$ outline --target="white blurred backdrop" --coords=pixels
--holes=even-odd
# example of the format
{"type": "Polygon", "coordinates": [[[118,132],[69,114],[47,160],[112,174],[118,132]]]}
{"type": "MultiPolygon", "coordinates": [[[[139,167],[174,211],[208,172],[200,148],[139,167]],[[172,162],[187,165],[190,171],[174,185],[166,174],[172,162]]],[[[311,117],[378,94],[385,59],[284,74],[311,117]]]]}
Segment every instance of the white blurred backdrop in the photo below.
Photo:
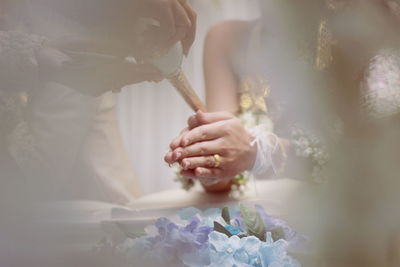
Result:
{"type": "MultiPolygon", "coordinates": [[[[169,142],[185,127],[187,119],[192,113],[175,90],[165,81],[158,84],[144,83],[124,88],[123,92],[118,95],[118,113],[121,130],[125,146],[129,154],[130,159],[140,183],[143,194],[147,194],[173,188],[178,188],[179,184],[174,182],[174,172],[164,163],[163,158],[168,149],[169,142]]],[[[198,14],[198,30],[196,40],[189,56],[184,62],[183,68],[197,93],[204,99],[204,89],[202,65],[203,43],[206,33],[211,26],[221,21],[229,19],[256,19],[259,15],[258,0],[189,0],[198,14]]]]}

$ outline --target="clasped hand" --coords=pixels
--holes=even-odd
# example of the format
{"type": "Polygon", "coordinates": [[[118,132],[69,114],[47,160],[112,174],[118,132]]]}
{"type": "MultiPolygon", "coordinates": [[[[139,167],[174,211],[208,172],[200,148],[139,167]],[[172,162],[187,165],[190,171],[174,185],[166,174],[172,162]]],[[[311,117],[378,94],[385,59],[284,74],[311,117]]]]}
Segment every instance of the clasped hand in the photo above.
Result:
{"type": "Polygon", "coordinates": [[[206,113],[199,111],[198,113],[190,117],[188,121],[188,126],[170,145],[171,150],[165,157],[165,161],[170,164],[179,163],[182,168],[182,175],[191,178],[198,179],[205,184],[211,184],[229,180],[244,171],[251,169],[254,163],[257,154],[256,147],[251,144],[254,138],[242,125],[239,119],[227,112],[206,113]],[[214,155],[219,155],[220,158],[216,168],[216,160],[214,155]]]}

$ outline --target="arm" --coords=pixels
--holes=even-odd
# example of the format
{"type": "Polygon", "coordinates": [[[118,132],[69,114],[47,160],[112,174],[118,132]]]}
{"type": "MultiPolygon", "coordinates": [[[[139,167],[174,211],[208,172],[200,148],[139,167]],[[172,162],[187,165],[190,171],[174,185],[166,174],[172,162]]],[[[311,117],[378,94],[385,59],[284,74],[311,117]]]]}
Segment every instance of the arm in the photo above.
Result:
{"type": "MultiPolygon", "coordinates": [[[[230,63],[229,57],[232,50],[232,42],[235,37],[234,28],[238,23],[242,23],[244,22],[228,21],[217,25],[210,29],[206,37],[204,49],[204,74],[205,82],[207,107],[209,112],[222,111],[227,111],[235,114],[238,109],[238,105],[237,92],[239,84],[239,81],[234,72],[230,63]]],[[[228,191],[232,182],[228,179],[213,185],[208,186],[204,184],[203,185],[206,191],[211,192],[219,192],[228,191]]]]}
{"type": "Polygon", "coordinates": [[[205,41],[204,56],[204,69],[206,92],[206,98],[208,111],[212,112],[219,111],[227,111],[232,113],[236,113],[238,109],[238,104],[237,93],[239,82],[230,64],[229,56],[233,49],[232,44],[237,37],[234,29],[237,24],[244,22],[229,21],[216,25],[209,31],[205,41]]]}
{"type": "Polygon", "coordinates": [[[240,120],[233,115],[238,112],[238,87],[240,82],[231,65],[230,56],[241,49],[236,45],[247,38],[243,36],[247,29],[249,22],[235,21],[228,21],[213,27],[209,32],[205,41],[204,66],[208,111],[213,113],[199,113],[189,118],[189,131],[185,131],[171,143],[171,152],[166,155],[165,160],[169,163],[179,162],[183,169],[182,175],[203,181],[215,181],[215,178],[220,178],[219,182],[211,186],[203,184],[207,192],[216,193],[229,191],[231,185],[232,177],[250,168],[253,164],[256,152],[255,147],[250,145],[253,138],[241,124],[240,120]],[[216,169],[213,154],[221,155],[221,165],[216,169]],[[207,140],[196,137],[198,133],[207,140]],[[201,142],[206,140],[210,142],[201,142]]]}

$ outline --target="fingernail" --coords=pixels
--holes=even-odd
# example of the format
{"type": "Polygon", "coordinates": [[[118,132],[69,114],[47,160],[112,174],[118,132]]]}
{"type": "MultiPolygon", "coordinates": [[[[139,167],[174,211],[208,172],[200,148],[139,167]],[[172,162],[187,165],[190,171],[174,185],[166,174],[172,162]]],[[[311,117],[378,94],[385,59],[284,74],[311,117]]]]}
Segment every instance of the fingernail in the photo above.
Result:
{"type": "Polygon", "coordinates": [[[183,169],[186,170],[190,167],[190,162],[186,161],[183,161],[182,164],[183,169]]]}
{"type": "Polygon", "coordinates": [[[174,155],[174,160],[176,161],[177,160],[182,156],[180,152],[176,152],[174,155]]]}

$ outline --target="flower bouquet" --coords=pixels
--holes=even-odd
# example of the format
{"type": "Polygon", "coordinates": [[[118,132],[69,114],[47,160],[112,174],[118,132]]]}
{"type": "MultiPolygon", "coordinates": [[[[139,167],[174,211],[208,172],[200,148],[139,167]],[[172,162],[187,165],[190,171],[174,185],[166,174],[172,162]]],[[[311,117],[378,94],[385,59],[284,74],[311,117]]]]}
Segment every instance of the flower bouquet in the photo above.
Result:
{"type": "Polygon", "coordinates": [[[249,266],[276,266],[291,267],[300,266],[299,262],[287,254],[303,243],[306,239],[292,230],[286,222],[268,215],[262,207],[257,205],[251,207],[242,205],[220,209],[214,208],[203,211],[193,207],[180,210],[171,218],[160,218],[145,228],[142,234],[132,232],[125,224],[116,223],[117,227],[124,233],[125,239],[105,239],[96,247],[95,252],[104,255],[112,255],[118,258],[118,262],[123,266],[177,266],[181,267],[228,266],[244,267],[249,266]]]}

